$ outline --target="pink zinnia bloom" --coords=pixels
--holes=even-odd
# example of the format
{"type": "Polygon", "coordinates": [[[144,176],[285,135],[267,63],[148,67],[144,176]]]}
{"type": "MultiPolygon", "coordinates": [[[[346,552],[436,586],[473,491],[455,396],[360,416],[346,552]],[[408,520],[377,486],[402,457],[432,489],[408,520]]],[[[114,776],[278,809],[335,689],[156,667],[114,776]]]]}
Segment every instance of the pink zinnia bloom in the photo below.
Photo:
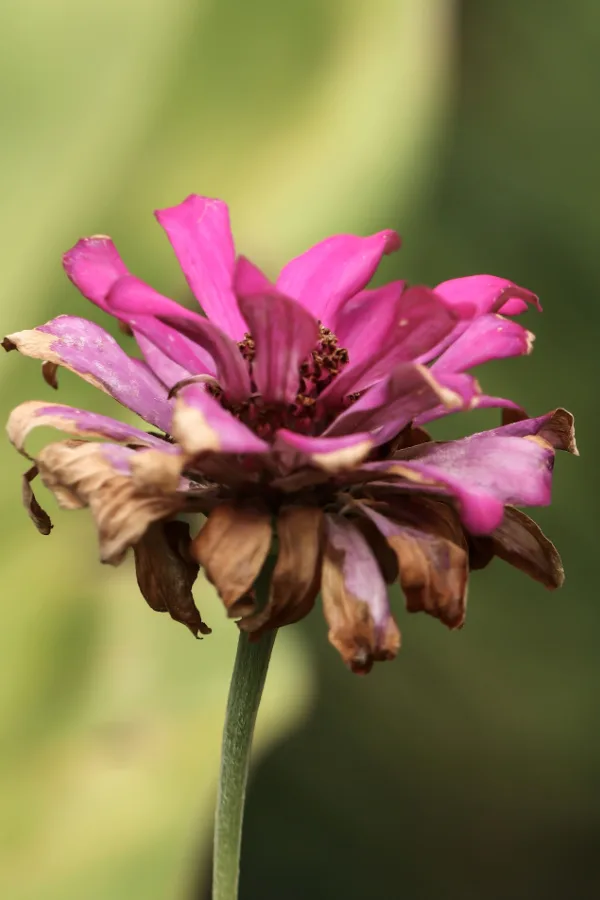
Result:
{"type": "Polygon", "coordinates": [[[185,309],[130,274],[109,237],[81,239],[64,257],[65,272],[85,297],[116,318],[135,337],[144,359],[128,356],[104,329],[80,317],[62,316],[36,328],[7,336],[3,347],[43,360],[44,377],[56,388],[56,367],[64,366],[107,393],[153,426],[148,432],[101,415],[59,404],[28,402],[13,411],[8,426],[10,438],[23,454],[26,435],[38,425],[52,425],[75,437],[43,448],[24,478],[24,498],[33,519],[44,534],[52,527],[29,486],[37,472],[64,508],[90,507],[98,528],[102,561],[115,564],[133,547],[139,586],[152,608],[167,611],[195,632],[207,633],[190,593],[200,565],[217,589],[231,618],[252,635],[296,621],[308,613],[320,591],[331,642],[355,672],[396,654],[401,639],[388,602],[388,585],[399,579],[409,611],[426,611],[454,629],[464,623],[469,569],[483,566],[496,554],[552,589],[560,585],[564,576],[558,553],[533,521],[516,507],[549,504],[555,448],[576,452],[572,416],[563,409],[530,419],[511,401],[484,395],[468,370],[488,360],[529,353],[533,336],[510,317],[539,302],[532,293],[496,276],[473,276],[445,282],[433,289],[396,282],[368,289],[382,256],[399,248],[400,240],[392,230],[365,237],[337,234],[286,264],[274,285],[243,256],[236,259],[226,204],[193,195],[179,205],[156,213],[204,314],[185,309]],[[502,406],[506,425],[455,441],[433,442],[421,426],[450,412],[479,406],[502,406]],[[267,605],[258,609],[253,587],[270,554],[275,556],[267,605]],[[195,537],[176,515],[195,511],[208,517],[195,537]]]}

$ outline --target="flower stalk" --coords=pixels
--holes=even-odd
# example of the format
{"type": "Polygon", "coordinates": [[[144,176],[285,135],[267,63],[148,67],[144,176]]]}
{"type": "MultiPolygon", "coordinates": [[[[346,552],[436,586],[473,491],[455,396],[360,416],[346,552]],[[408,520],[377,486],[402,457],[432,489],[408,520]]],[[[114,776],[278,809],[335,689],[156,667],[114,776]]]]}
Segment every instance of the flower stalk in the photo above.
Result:
{"type": "MultiPolygon", "coordinates": [[[[214,840],[212,900],[237,900],[238,894],[241,842],[246,789],[254,728],[265,682],[276,631],[272,630],[251,642],[247,633],[240,632],[228,699],[223,736],[221,765],[216,808],[214,840]]],[[[259,605],[265,604],[268,594],[268,579],[260,579],[255,586],[259,605]]]]}

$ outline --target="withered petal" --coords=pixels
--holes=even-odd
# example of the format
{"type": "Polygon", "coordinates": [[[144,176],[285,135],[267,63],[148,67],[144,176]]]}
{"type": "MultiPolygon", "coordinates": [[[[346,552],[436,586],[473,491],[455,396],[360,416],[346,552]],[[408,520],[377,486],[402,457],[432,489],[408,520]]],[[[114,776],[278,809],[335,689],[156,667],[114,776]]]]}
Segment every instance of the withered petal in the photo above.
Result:
{"type": "Polygon", "coordinates": [[[35,496],[30,483],[38,476],[38,468],[34,465],[22,476],[22,498],[23,504],[27,510],[30,517],[39,532],[44,535],[48,535],[53,527],[50,517],[40,505],[35,496]]]}
{"type": "Polygon", "coordinates": [[[56,391],[58,388],[58,383],[57,372],[59,367],[57,363],[47,360],[42,362],[42,375],[45,382],[56,391]]]}
{"type": "Polygon", "coordinates": [[[223,602],[229,617],[245,617],[255,612],[256,604],[250,592],[261,570],[270,549],[272,537],[271,516],[265,509],[222,502],[211,512],[206,522],[191,544],[191,555],[204,568],[207,578],[216,588],[223,602]]]}
{"type": "Polygon", "coordinates": [[[459,628],[465,623],[469,565],[466,541],[457,513],[447,504],[426,497],[406,498],[404,502],[388,508],[385,515],[361,504],[362,510],[378,527],[397,557],[400,582],[409,612],[425,612],[440,620],[451,629],[459,628]]]}
{"type": "Polygon", "coordinates": [[[50,444],[41,451],[36,461],[43,482],[55,495],[60,505],[66,509],[90,508],[96,523],[99,539],[101,561],[113,564],[120,563],[129,547],[136,544],[153,522],[164,519],[184,507],[184,496],[177,493],[169,494],[139,490],[129,475],[124,473],[117,465],[117,460],[129,459],[135,455],[134,451],[112,445],[67,441],[50,444]]]}
{"type": "Polygon", "coordinates": [[[559,553],[554,545],[543,533],[537,523],[519,509],[507,505],[503,521],[490,537],[495,555],[529,575],[549,589],[556,589],[564,583],[564,571],[559,553]]]}
{"type": "Polygon", "coordinates": [[[357,528],[341,517],[328,516],[322,568],[321,587],[324,614],[329,626],[329,640],[355,674],[367,674],[375,661],[384,661],[395,658],[400,645],[400,632],[389,610],[386,586],[376,561],[366,540],[357,528]]]}
{"type": "Polygon", "coordinates": [[[300,620],[311,611],[319,589],[323,528],[323,513],[320,508],[310,507],[288,506],[281,509],[277,520],[278,556],[272,575],[268,601],[264,608],[241,620],[240,629],[259,635],[264,631],[290,624],[300,620]]]}
{"type": "Polygon", "coordinates": [[[189,555],[190,536],[188,523],[179,521],[152,523],[141,539],[133,548],[134,552],[137,581],[141,592],[150,607],[155,611],[168,612],[174,620],[185,625],[195,637],[211,633],[211,629],[204,623],[196,606],[192,594],[192,589],[200,567],[189,555]]]}

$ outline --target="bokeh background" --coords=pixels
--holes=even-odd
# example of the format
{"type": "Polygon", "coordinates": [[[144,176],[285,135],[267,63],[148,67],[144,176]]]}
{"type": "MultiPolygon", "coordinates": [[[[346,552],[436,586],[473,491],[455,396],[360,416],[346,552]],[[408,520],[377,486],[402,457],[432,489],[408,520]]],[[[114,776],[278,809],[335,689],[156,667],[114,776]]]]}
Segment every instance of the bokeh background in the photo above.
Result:
{"type": "MultiPolygon", "coordinates": [[[[83,314],[112,327],[77,295],[61,271],[60,256],[81,234],[111,233],[134,272],[169,295],[185,300],[185,285],[151,211],[197,191],[229,201],[238,245],[273,274],[286,259],[331,232],[396,227],[406,238],[400,254],[386,261],[381,277],[432,283],[463,274],[491,271],[539,292],[546,312],[526,314],[537,339],[534,357],[486,367],[485,389],[516,398],[534,415],[563,404],[576,412],[582,458],[559,458],[553,506],[536,516],[562,550],[568,577],[564,589],[555,595],[498,563],[473,576],[467,628],[451,634],[427,617],[410,617],[396,604],[405,644],[397,660],[360,679],[347,672],[328,644],[320,612],[279,636],[260,721],[244,844],[241,900],[395,900],[591,899],[600,896],[600,730],[598,726],[598,468],[596,464],[600,257],[600,6],[596,0],[502,0],[252,0],[6,0],[1,4],[0,309],[4,334],[40,323],[62,312],[83,314]]],[[[197,599],[214,635],[196,644],[185,630],[144,607],[129,562],[115,571],[98,566],[92,527],[86,514],[54,512],[53,535],[40,538],[19,505],[19,478],[24,462],[5,444],[0,447],[2,627],[0,631],[0,896],[13,900],[203,900],[207,895],[210,835],[222,716],[236,638],[208,587],[199,581],[197,599]]],[[[53,398],[35,363],[11,354],[0,365],[2,416],[21,399],[53,398]]],[[[64,372],[59,393],[64,401],[111,413],[112,402],[64,372]]],[[[469,428],[493,425],[495,412],[471,414],[469,428]]],[[[455,436],[466,424],[458,416],[435,433],[455,436]]]]}

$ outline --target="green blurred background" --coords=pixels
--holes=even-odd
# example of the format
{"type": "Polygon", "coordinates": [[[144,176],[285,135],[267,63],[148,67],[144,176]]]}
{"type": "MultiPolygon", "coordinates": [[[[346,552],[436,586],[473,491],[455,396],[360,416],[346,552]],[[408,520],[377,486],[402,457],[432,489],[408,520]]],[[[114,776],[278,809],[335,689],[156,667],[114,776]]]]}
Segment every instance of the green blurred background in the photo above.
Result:
{"type": "MultiPolygon", "coordinates": [[[[77,295],[60,270],[60,254],[82,234],[111,233],[133,271],[165,292],[184,300],[184,283],[151,210],[198,191],[230,202],[238,247],[272,272],[291,255],[332,232],[398,227],[406,242],[381,275],[428,283],[480,271],[506,276],[540,293],[546,314],[527,314],[537,338],[535,356],[485,368],[484,388],[519,400],[533,415],[562,404],[576,412],[582,459],[559,458],[553,507],[536,515],[563,553],[568,583],[555,595],[499,563],[473,577],[467,628],[451,634],[427,617],[408,617],[396,602],[405,645],[395,663],[378,666],[366,680],[350,676],[328,644],[320,612],[279,636],[261,717],[244,844],[241,900],[290,900],[578,898],[600,897],[600,732],[598,721],[597,603],[595,577],[598,476],[594,458],[600,279],[600,114],[600,6],[597,1],[484,0],[203,0],[6,0],[0,7],[2,109],[0,243],[2,332],[30,327],[65,311],[104,320],[77,295]]],[[[1,468],[3,617],[0,635],[0,896],[9,900],[204,900],[221,723],[236,637],[209,589],[200,582],[196,596],[214,635],[196,644],[185,630],[144,607],[129,563],[114,571],[100,567],[88,514],[55,512],[52,536],[38,537],[19,504],[21,461],[4,443],[1,468]]],[[[55,399],[34,362],[10,354],[0,365],[2,413],[26,398],[55,399]]],[[[110,414],[113,403],[64,372],[59,397],[110,414]]],[[[467,427],[489,427],[497,417],[491,412],[472,414],[467,427]]],[[[466,423],[458,417],[435,431],[454,437],[466,423]]]]}

